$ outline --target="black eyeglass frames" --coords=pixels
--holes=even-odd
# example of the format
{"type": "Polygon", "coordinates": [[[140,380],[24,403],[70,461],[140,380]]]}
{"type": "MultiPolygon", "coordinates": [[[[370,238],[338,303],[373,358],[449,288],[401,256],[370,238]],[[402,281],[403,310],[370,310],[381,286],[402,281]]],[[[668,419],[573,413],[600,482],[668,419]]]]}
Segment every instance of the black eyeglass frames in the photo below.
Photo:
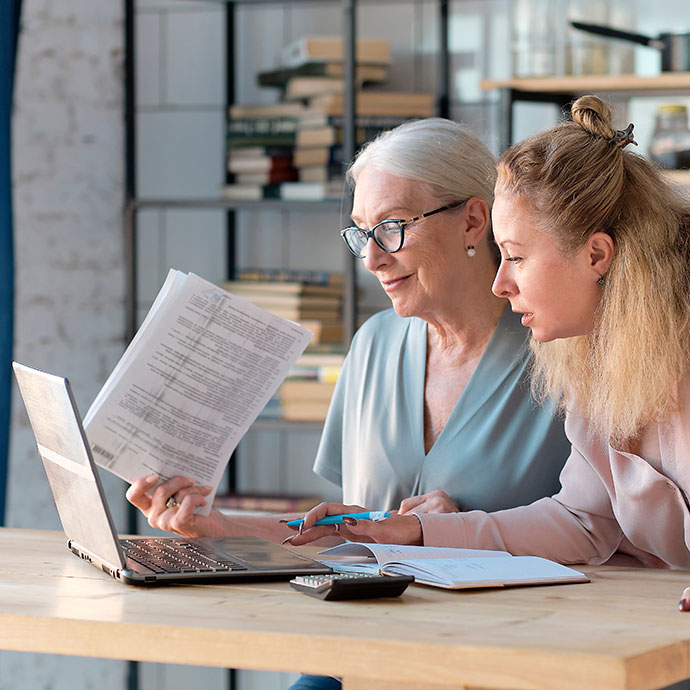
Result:
{"type": "Polygon", "coordinates": [[[395,253],[403,247],[404,241],[404,230],[407,226],[444,211],[462,206],[467,200],[452,203],[414,217],[407,220],[397,219],[385,219],[376,224],[368,231],[356,226],[349,226],[339,232],[352,254],[359,258],[365,258],[364,250],[370,237],[384,251],[388,253],[395,253]]]}

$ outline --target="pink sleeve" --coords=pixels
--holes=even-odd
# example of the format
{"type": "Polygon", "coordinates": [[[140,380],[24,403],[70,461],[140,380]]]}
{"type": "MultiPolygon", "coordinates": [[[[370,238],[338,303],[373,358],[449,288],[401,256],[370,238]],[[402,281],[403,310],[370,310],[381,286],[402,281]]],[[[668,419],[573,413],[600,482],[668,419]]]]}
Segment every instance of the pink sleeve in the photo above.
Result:
{"type": "Polygon", "coordinates": [[[574,445],[571,454],[560,476],[562,490],[553,497],[540,499],[530,505],[491,513],[472,511],[465,513],[419,515],[422,526],[424,544],[431,546],[446,546],[505,550],[515,555],[536,555],[563,563],[603,563],[615,552],[622,539],[622,532],[614,516],[604,481],[574,445]]]}

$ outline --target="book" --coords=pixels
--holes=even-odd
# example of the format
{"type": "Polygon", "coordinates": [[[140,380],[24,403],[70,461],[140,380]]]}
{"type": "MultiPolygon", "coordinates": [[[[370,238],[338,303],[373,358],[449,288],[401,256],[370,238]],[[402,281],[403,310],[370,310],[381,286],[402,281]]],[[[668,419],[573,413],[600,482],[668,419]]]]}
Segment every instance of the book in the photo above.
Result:
{"type": "Polygon", "coordinates": [[[326,383],[335,383],[339,377],[344,361],[346,355],[342,352],[322,352],[308,351],[304,353],[290,369],[286,380],[295,380],[299,379],[315,381],[320,381],[326,383]]]}
{"type": "Polygon", "coordinates": [[[320,345],[341,344],[344,339],[344,327],[342,321],[308,320],[301,320],[297,322],[304,328],[312,332],[312,338],[308,346],[320,345]]]}
{"type": "MultiPolygon", "coordinates": [[[[257,74],[257,83],[261,86],[284,88],[289,80],[298,77],[326,77],[343,79],[344,75],[344,66],[342,61],[322,61],[320,62],[306,62],[290,67],[281,67],[270,70],[262,71],[257,74]]],[[[369,64],[360,62],[356,67],[355,79],[359,83],[384,83],[388,77],[388,64],[369,64]]]]}
{"type": "Polygon", "coordinates": [[[329,310],[338,316],[342,305],[342,297],[331,295],[307,294],[306,295],[283,293],[269,293],[264,291],[254,292],[247,290],[230,290],[234,294],[239,295],[248,301],[270,311],[276,310],[297,309],[306,311],[317,310],[329,310]]]}
{"type": "Polygon", "coordinates": [[[297,179],[299,182],[312,183],[324,183],[338,181],[342,182],[344,178],[345,170],[343,165],[317,165],[313,166],[302,166],[297,169],[297,179]]]}
{"type": "Polygon", "coordinates": [[[258,118],[286,118],[284,119],[296,118],[306,113],[307,109],[303,104],[295,102],[273,102],[269,103],[232,104],[228,107],[228,119],[232,120],[258,118]]]}
{"type": "Polygon", "coordinates": [[[224,281],[221,285],[225,290],[241,295],[246,292],[250,293],[265,294],[314,295],[324,296],[326,295],[342,297],[343,293],[343,285],[322,284],[299,281],[276,281],[242,280],[232,280],[224,281]]]}
{"type": "Polygon", "coordinates": [[[345,282],[345,277],[343,273],[309,269],[269,268],[237,267],[234,271],[234,279],[240,281],[298,282],[313,285],[332,285],[343,286],[345,282]]]}
{"type": "Polygon", "coordinates": [[[290,370],[291,377],[296,367],[342,366],[345,358],[345,354],[341,352],[320,352],[306,351],[300,355],[293,366],[290,370]]]}
{"type": "Polygon", "coordinates": [[[286,182],[280,184],[280,198],[284,200],[301,201],[316,201],[330,199],[341,199],[345,193],[345,186],[344,179],[325,182],[286,182]]]}
{"type": "MultiPolygon", "coordinates": [[[[328,62],[343,61],[344,57],[343,39],[339,37],[323,36],[311,36],[301,38],[285,46],[280,53],[278,61],[280,65],[287,67],[295,66],[311,62],[324,61],[328,62]]],[[[388,65],[391,61],[389,41],[382,39],[357,39],[355,50],[355,58],[357,62],[388,65]]]]}
{"type": "Polygon", "coordinates": [[[291,513],[295,512],[302,513],[306,512],[322,501],[320,497],[309,495],[302,495],[292,496],[275,493],[246,493],[227,493],[217,495],[214,502],[214,507],[220,510],[241,510],[282,513],[291,513]]]}
{"type": "Polygon", "coordinates": [[[207,515],[227,463],[240,440],[279,386],[311,338],[311,334],[296,324],[282,319],[196,276],[171,269],[144,321],[87,412],[84,422],[86,434],[98,464],[129,483],[154,472],[164,481],[178,475],[192,477],[197,483],[214,487],[208,505],[197,509],[198,514],[207,515]]]}
{"type": "Polygon", "coordinates": [[[263,146],[266,147],[279,146],[292,147],[295,145],[296,131],[285,131],[283,132],[252,133],[248,132],[242,133],[237,132],[228,134],[226,138],[226,144],[228,151],[233,150],[238,148],[263,146]]]}
{"type": "MultiPolygon", "coordinates": [[[[359,90],[356,95],[356,115],[390,116],[395,115],[411,118],[416,117],[429,117],[434,114],[435,106],[435,97],[433,93],[367,91],[359,90]]],[[[342,114],[344,110],[344,98],[342,93],[329,93],[308,98],[308,107],[313,110],[317,110],[327,114],[334,115],[342,114]]]]}
{"type": "Polygon", "coordinates": [[[330,165],[335,164],[344,165],[342,146],[334,145],[332,146],[326,145],[324,146],[307,147],[301,148],[296,147],[293,151],[293,164],[296,168],[317,165],[330,165]]]}
{"type": "Polygon", "coordinates": [[[284,420],[291,421],[304,421],[317,422],[324,421],[327,415],[330,403],[329,401],[281,401],[281,415],[284,420]]]}
{"type": "MultiPolygon", "coordinates": [[[[233,182],[234,185],[276,185],[281,182],[296,181],[299,179],[297,169],[290,167],[263,172],[234,173],[233,182]]],[[[263,198],[271,198],[271,196],[263,198]]]]}
{"type": "Polygon", "coordinates": [[[282,404],[288,401],[312,401],[329,402],[332,396],[335,386],[335,382],[326,382],[307,380],[289,379],[288,377],[280,386],[279,393],[282,404]]]}
{"type": "Polygon", "coordinates": [[[343,92],[344,86],[344,81],[340,78],[301,76],[291,78],[286,82],[282,97],[287,101],[307,98],[322,94],[335,93],[343,92]]]}
{"type": "Polygon", "coordinates": [[[278,116],[274,117],[241,117],[230,119],[227,124],[226,138],[228,149],[243,147],[289,147],[294,146],[295,136],[298,126],[298,121],[296,117],[289,117],[278,116]]]}
{"type": "Polygon", "coordinates": [[[358,564],[375,566],[380,573],[391,575],[413,575],[417,583],[449,589],[459,589],[527,585],[580,583],[590,581],[583,573],[544,558],[532,556],[513,556],[506,552],[470,549],[350,542],[346,542],[319,552],[323,556],[348,557],[356,572],[358,564]]]}
{"type": "Polygon", "coordinates": [[[280,198],[280,186],[285,183],[269,184],[254,183],[250,184],[231,183],[221,187],[220,192],[220,197],[233,200],[247,200],[256,201],[264,199],[269,199],[280,198]]]}
{"type": "MultiPolygon", "coordinates": [[[[295,148],[324,147],[342,146],[344,138],[344,131],[342,126],[332,125],[326,125],[319,127],[300,128],[295,133],[294,142],[295,148]]],[[[392,126],[375,124],[360,126],[355,127],[355,142],[357,146],[360,146],[380,133],[392,128],[392,126]]]]}
{"type": "Polygon", "coordinates": [[[292,321],[317,320],[334,320],[340,317],[340,309],[330,307],[326,308],[296,305],[292,306],[272,305],[269,307],[263,307],[267,311],[280,317],[292,321]]]}
{"type": "Polygon", "coordinates": [[[230,150],[227,155],[228,161],[232,161],[243,160],[247,158],[253,159],[265,157],[286,156],[293,156],[293,147],[289,146],[285,147],[259,146],[245,146],[230,150]]]}
{"type": "Polygon", "coordinates": [[[279,170],[291,169],[293,165],[292,155],[262,155],[260,156],[229,156],[227,168],[228,172],[235,173],[258,172],[267,172],[279,170]]]}

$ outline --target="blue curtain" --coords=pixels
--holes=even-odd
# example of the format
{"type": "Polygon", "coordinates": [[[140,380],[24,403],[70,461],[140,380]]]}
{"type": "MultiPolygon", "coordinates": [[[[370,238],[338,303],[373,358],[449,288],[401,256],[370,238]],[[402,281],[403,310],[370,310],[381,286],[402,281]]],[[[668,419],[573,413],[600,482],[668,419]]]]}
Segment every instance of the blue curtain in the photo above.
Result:
{"type": "Polygon", "coordinates": [[[11,124],[12,100],[21,0],[0,0],[0,525],[4,524],[9,445],[11,382],[11,368],[13,337],[14,296],[14,267],[11,192],[11,124]]]}

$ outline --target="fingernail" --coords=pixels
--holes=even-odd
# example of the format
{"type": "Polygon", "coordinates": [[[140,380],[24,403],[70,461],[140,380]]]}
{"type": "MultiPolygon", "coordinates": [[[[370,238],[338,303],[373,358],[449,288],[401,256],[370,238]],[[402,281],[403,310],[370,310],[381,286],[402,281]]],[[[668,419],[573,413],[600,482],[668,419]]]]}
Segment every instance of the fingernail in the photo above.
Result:
{"type": "Polygon", "coordinates": [[[350,526],[354,526],[358,524],[358,522],[355,518],[347,517],[343,517],[343,522],[348,525],[350,526]]]}
{"type": "Polygon", "coordinates": [[[291,542],[295,535],[292,535],[288,537],[281,541],[281,545],[291,542]]]}
{"type": "Polygon", "coordinates": [[[158,479],[158,475],[154,473],[147,476],[145,480],[147,485],[148,484],[152,484],[158,479]]]}
{"type": "Polygon", "coordinates": [[[686,598],[682,598],[679,603],[678,607],[680,611],[686,611],[690,609],[690,599],[686,598]]]}

